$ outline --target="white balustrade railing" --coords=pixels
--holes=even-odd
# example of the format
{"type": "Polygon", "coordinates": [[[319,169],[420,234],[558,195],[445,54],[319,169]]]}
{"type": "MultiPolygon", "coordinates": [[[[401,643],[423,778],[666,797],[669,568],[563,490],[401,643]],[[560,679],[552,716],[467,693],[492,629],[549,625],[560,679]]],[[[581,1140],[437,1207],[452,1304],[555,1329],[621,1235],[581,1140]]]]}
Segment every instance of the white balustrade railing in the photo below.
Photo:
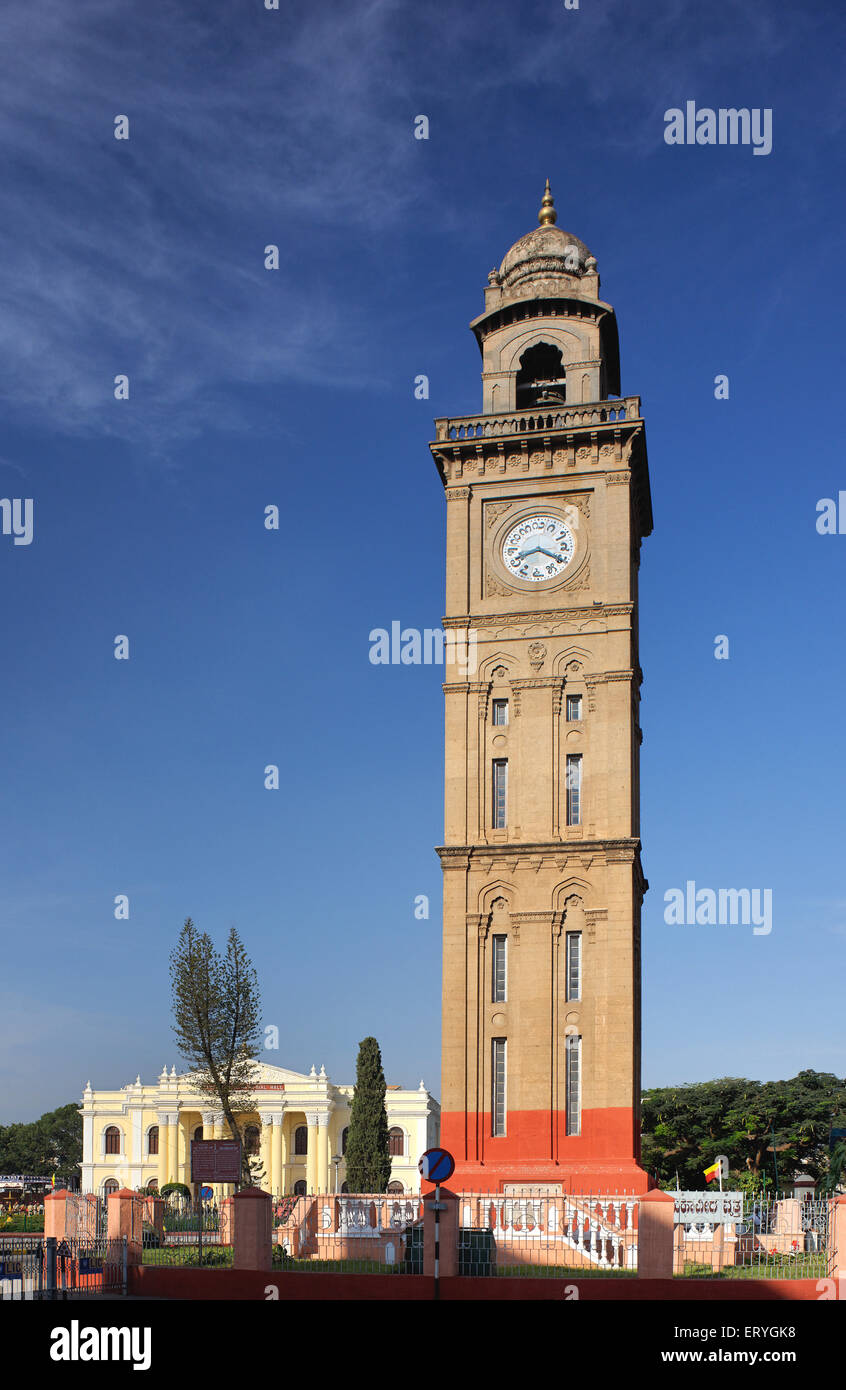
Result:
{"type": "Polygon", "coordinates": [[[533,1196],[463,1195],[459,1222],[464,1229],[492,1228],[495,1243],[504,1249],[534,1251],[537,1259],[539,1250],[548,1249],[553,1260],[556,1253],[566,1249],[599,1268],[633,1270],[637,1267],[636,1197],[632,1195],[559,1195],[546,1193],[533,1196]]]}
{"type": "Polygon", "coordinates": [[[640,397],[631,397],[600,402],[577,404],[550,409],[537,406],[518,411],[439,419],[435,421],[437,442],[443,442],[517,434],[542,432],[546,430],[575,429],[589,425],[613,423],[639,419],[640,415],[640,397]]]}

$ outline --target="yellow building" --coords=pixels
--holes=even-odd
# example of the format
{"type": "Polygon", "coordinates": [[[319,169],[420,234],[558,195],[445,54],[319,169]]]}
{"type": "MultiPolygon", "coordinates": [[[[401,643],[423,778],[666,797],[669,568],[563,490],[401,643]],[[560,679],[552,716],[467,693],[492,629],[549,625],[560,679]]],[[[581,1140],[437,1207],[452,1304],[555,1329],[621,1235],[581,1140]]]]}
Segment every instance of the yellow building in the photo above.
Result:
{"type": "MultiPolygon", "coordinates": [[[[190,1178],[190,1146],[193,1139],[230,1138],[223,1117],[198,1089],[193,1075],[164,1068],[155,1085],[144,1085],[139,1078],[116,1091],[92,1090],[90,1080],[84,1091],[81,1110],[83,1125],[82,1191],[100,1194],[113,1190],[179,1182],[194,1190],[190,1178]]],[[[323,1067],[306,1075],[261,1063],[252,1089],[259,1108],[242,1117],[244,1141],[262,1165],[261,1185],[274,1195],[342,1191],[345,1183],[345,1150],[354,1086],[332,1084],[323,1067]]],[[[419,1192],[420,1180],[417,1166],[420,1153],[438,1142],[440,1107],[421,1082],[416,1091],[389,1086],[386,1097],[392,1167],[390,1191],[419,1192]]],[[[232,1189],[220,1187],[215,1194],[220,1197],[232,1189]]]]}

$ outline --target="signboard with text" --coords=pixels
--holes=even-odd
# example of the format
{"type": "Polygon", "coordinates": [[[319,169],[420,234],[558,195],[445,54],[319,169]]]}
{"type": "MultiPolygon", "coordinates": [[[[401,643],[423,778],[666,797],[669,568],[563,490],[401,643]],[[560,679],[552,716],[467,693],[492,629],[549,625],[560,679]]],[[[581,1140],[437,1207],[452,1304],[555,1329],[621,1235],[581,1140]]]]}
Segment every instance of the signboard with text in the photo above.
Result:
{"type": "Polygon", "coordinates": [[[723,1224],[739,1222],[743,1219],[743,1194],[739,1192],[690,1191],[682,1192],[672,1192],[675,1204],[675,1223],[680,1224],[723,1224]]]}
{"type": "Polygon", "coordinates": [[[191,1178],[194,1183],[238,1183],[241,1178],[241,1141],[231,1140],[194,1140],[191,1144],[191,1178]]]}

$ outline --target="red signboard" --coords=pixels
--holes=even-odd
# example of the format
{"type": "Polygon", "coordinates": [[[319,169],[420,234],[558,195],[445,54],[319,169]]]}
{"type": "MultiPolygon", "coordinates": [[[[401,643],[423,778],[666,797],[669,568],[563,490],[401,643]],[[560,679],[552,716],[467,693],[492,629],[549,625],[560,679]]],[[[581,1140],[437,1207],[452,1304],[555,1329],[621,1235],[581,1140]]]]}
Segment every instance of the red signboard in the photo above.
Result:
{"type": "Polygon", "coordinates": [[[194,1140],[191,1144],[191,1173],[192,1181],[201,1183],[228,1182],[232,1183],[239,1182],[241,1178],[241,1142],[236,1140],[194,1140]]]}

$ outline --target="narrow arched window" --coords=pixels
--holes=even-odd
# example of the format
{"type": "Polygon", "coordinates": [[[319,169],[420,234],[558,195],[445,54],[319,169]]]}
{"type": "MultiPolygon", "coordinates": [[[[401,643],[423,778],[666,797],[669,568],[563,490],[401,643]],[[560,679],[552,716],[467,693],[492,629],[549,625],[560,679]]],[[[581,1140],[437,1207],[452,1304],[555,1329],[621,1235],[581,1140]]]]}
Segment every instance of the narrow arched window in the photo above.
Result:
{"type": "Polygon", "coordinates": [[[157,1125],[151,1127],[148,1133],[148,1154],[155,1157],[159,1152],[159,1128],[157,1125]]]}
{"type": "Polygon", "coordinates": [[[304,1125],[296,1127],[294,1138],[294,1154],[300,1156],[308,1154],[308,1128],[304,1125]]]}
{"type": "Polygon", "coordinates": [[[200,1125],[195,1128],[193,1135],[193,1139],[196,1141],[203,1141],[203,1127],[204,1126],[200,1125]]]}
{"type": "Polygon", "coordinates": [[[298,1180],[294,1185],[294,1196],[298,1197],[307,1195],[307,1186],[305,1180],[298,1180]]]}
{"type": "Polygon", "coordinates": [[[120,1131],[116,1126],[108,1126],[105,1132],[105,1152],[107,1155],[114,1154],[120,1154],[121,1150],[121,1146],[120,1142],[121,1138],[120,1131]]]}
{"type": "Polygon", "coordinates": [[[387,1193],[393,1195],[400,1195],[404,1193],[404,1188],[402,1183],[397,1181],[392,1181],[387,1188],[387,1193]]]}
{"type": "Polygon", "coordinates": [[[107,1197],[111,1194],[116,1192],[119,1190],[119,1186],[116,1180],[112,1179],[107,1179],[103,1185],[103,1194],[107,1197]]]}
{"type": "Polygon", "coordinates": [[[397,1127],[392,1127],[389,1131],[389,1155],[393,1157],[402,1157],[404,1154],[404,1142],[405,1138],[403,1130],[397,1127]]]}
{"type": "Polygon", "coordinates": [[[257,1155],[260,1147],[260,1132],[257,1126],[249,1125],[245,1128],[244,1135],[245,1148],[248,1155],[257,1155]]]}
{"type": "Polygon", "coordinates": [[[346,1155],[349,1132],[349,1125],[343,1129],[341,1139],[341,1151],[342,1155],[346,1155]]]}

